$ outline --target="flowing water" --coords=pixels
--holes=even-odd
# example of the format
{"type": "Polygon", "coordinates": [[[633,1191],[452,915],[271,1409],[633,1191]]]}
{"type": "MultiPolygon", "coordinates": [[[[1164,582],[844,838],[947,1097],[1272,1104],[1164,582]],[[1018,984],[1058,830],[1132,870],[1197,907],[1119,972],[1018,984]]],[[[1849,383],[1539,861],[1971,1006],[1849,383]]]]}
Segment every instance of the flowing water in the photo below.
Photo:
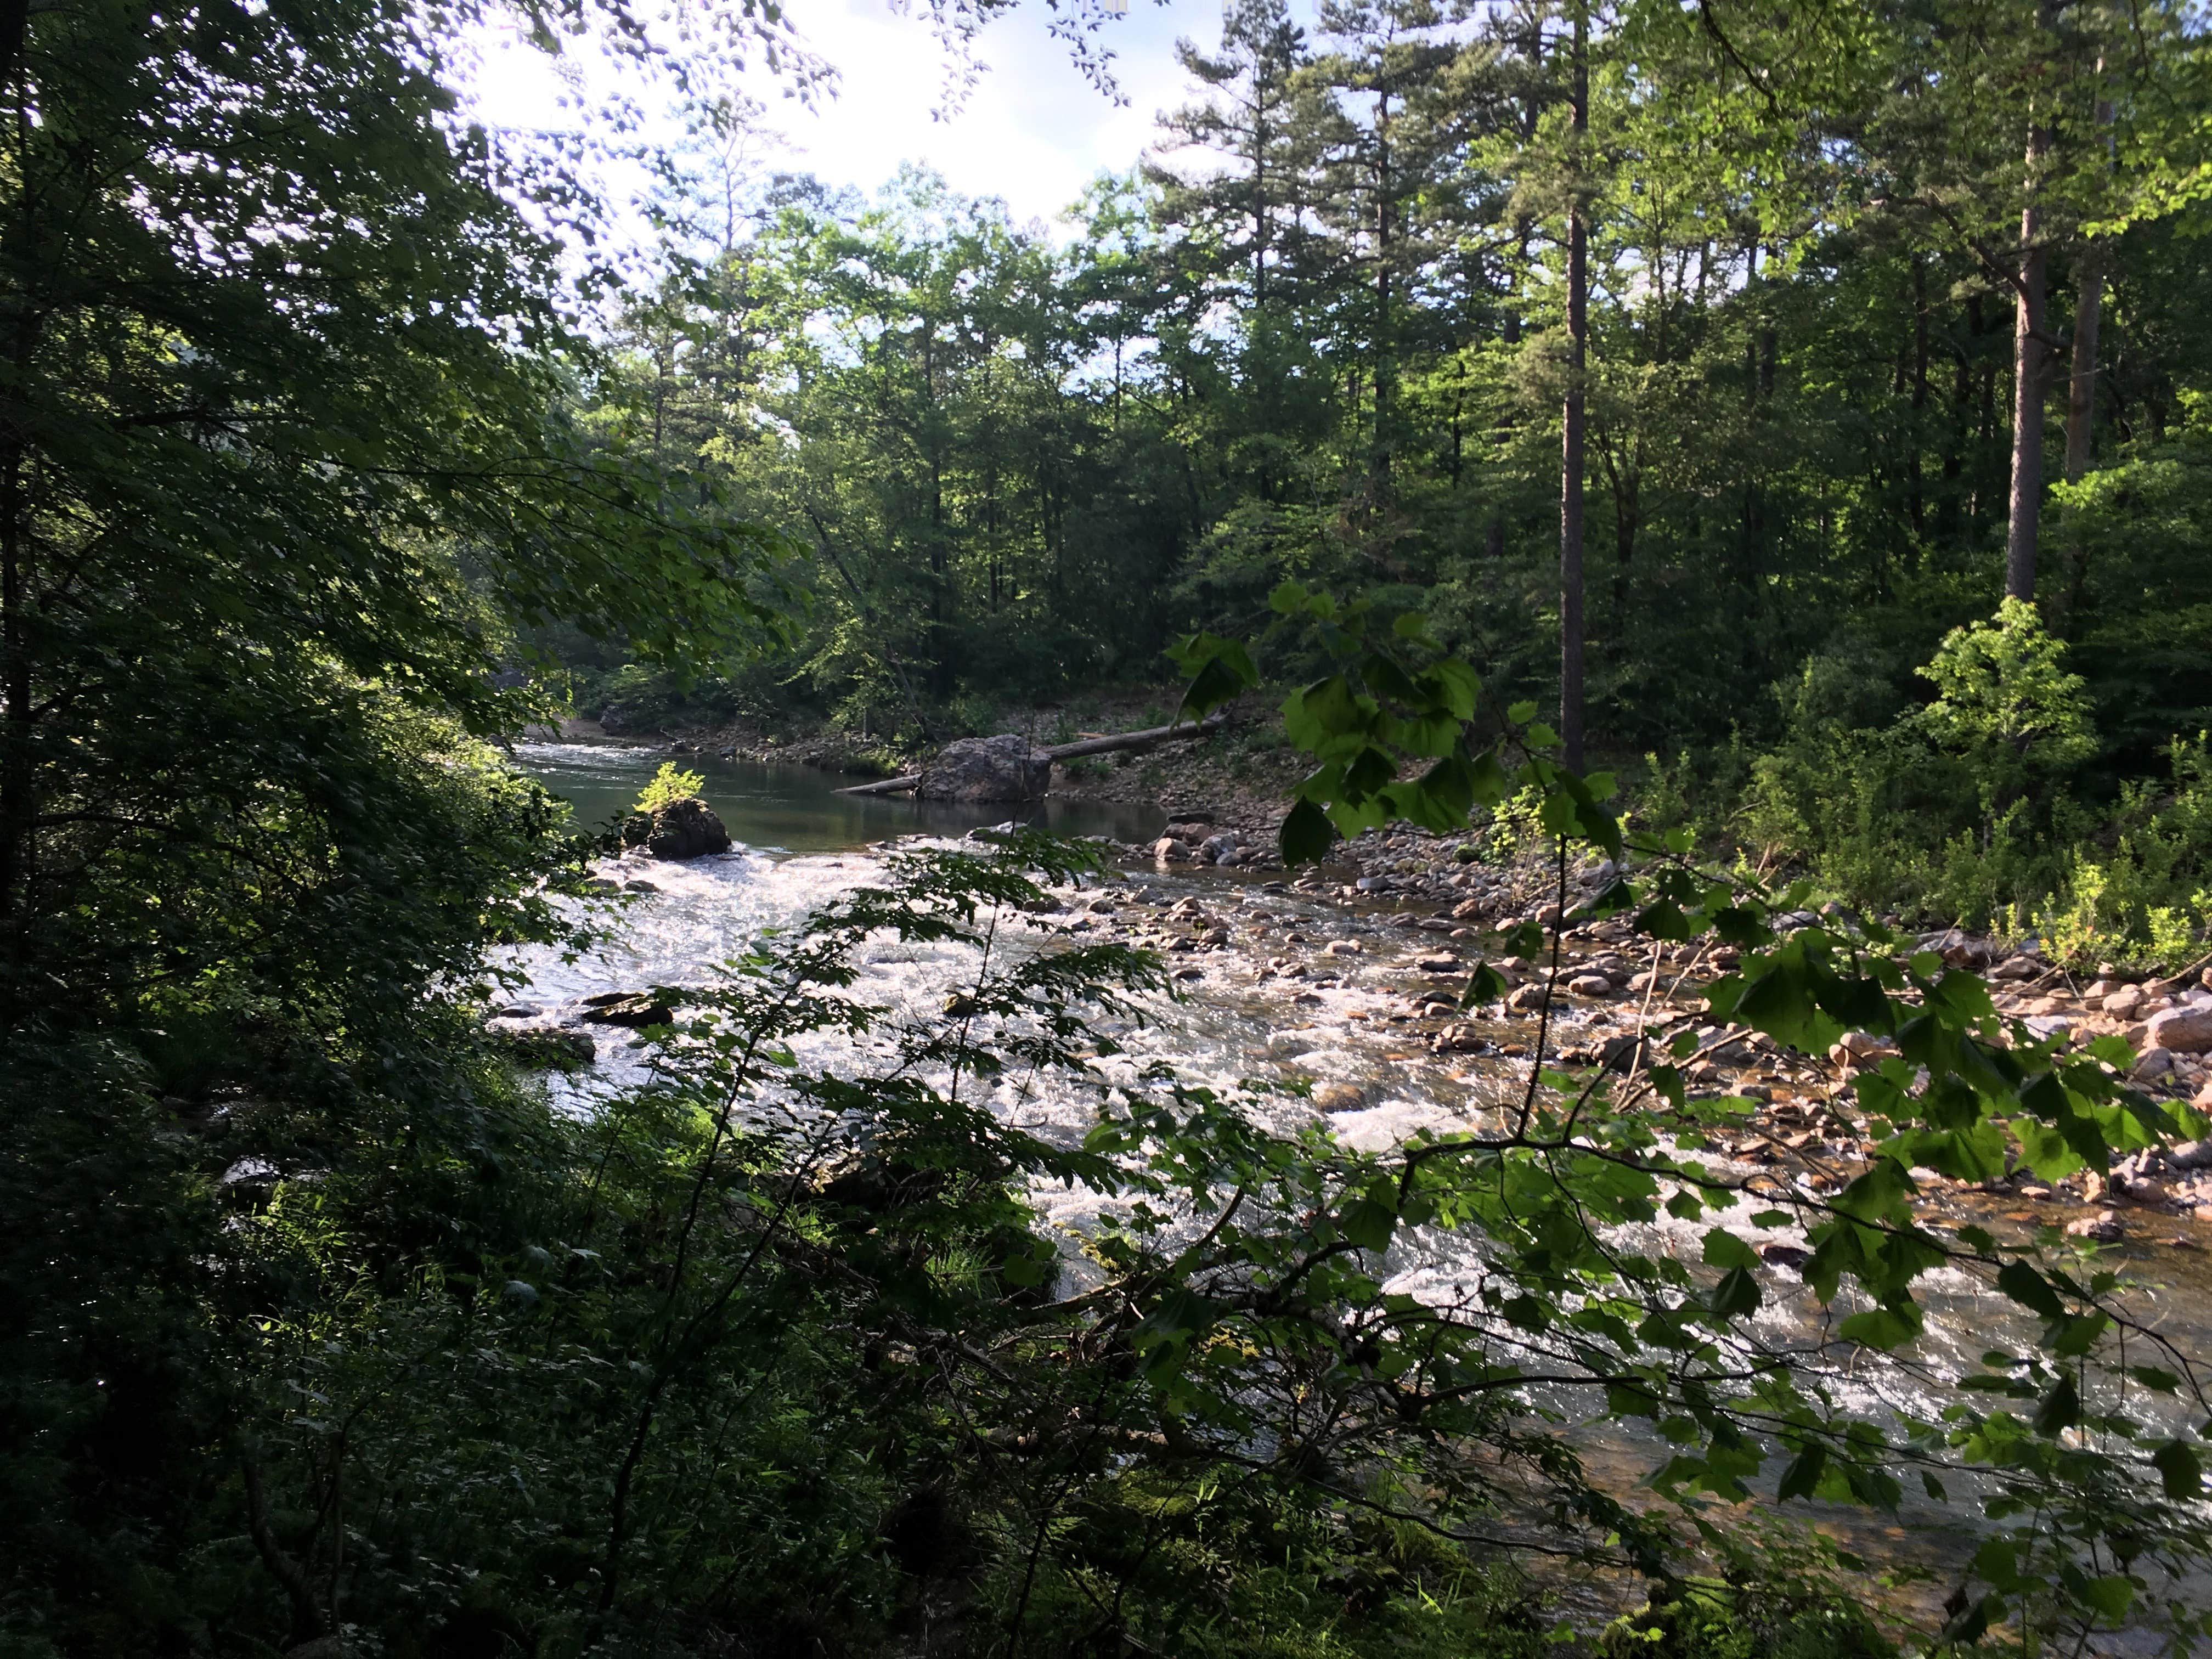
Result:
{"type": "MultiPolygon", "coordinates": [[[[1268,884],[1264,872],[1139,870],[1116,872],[1050,915],[1009,920],[1015,940],[1139,936],[1176,900],[1193,898],[1232,939],[1229,948],[1173,956],[1178,997],[1155,999],[1142,1020],[1101,1022],[1124,1053],[1097,1062],[1103,1076],[1127,1084],[1152,1060],[1170,1060],[1189,1082],[1213,1085],[1308,1084],[1313,1097],[1275,1096],[1272,1110],[1284,1127],[1321,1113],[1346,1142],[1381,1149],[1419,1129],[1496,1126],[1527,1086],[1526,1060],[1433,1054],[1402,1020],[1412,992],[1456,983],[1441,963],[1457,946],[1268,884]]],[[[729,854],[673,864],[633,855],[607,863],[607,873],[635,886],[605,946],[571,963],[547,950],[524,953],[523,1018],[574,1020],[580,999],[605,991],[702,983],[766,929],[788,927],[847,889],[878,879],[895,838],[951,838],[1006,817],[1006,807],[938,805],[836,794],[837,779],[808,769],[701,760],[682,763],[708,774],[703,793],[736,838],[729,854]]],[[[1914,1373],[1861,1356],[1828,1379],[1843,1401],[1861,1410],[1929,1412],[1991,1346],[2026,1352],[2035,1334],[2014,1308],[1965,1274],[1944,1269],[1923,1283],[1929,1323],[1914,1373]]],[[[2195,1353],[2212,1352],[2212,1258],[2164,1243],[2195,1232],[2189,1222],[2148,1217],[2109,1260],[2138,1276],[2160,1330],[2195,1353]]],[[[581,823],[605,822],[626,808],[665,757],[657,751],[604,744],[526,744],[517,749],[517,763],[573,803],[581,823]]],[[[894,1012],[927,1012],[971,981],[978,965],[970,949],[888,944],[871,947],[861,995],[894,1012]]],[[[1861,1510],[1829,1510],[1820,1524],[1859,1553],[1952,1565],[1972,1547],[1968,1516],[1912,1496],[1901,1519],[1935,1532],[1913,1534],[1861,1510]]],[[[1095,1093],[1066,1081],[1008,1079],[996,1087],[995,1109],[1046,1135],[1078,1139],[1091,1123],[1095,1093]]],[[[1467,1240],[1431,1237],[1425,1249],[1393,1250],[1404,1289],[1444,1293],[1482,1268],[1467,1240]]],[[[580,1111],[597,1092],[643,1078],[641,1043],[599,1026],[599,1058],[592,1070],[554,1085],[580,1111]]],[[[1053,802],[1037,817],[1061,832],[1140,840],[1158,833],[1158,812],[1053,802]]],[[[1803,1340],[1824,1318],[1794,1272],[1766,1276],[1765,1336],[1803,1340]]],[[[2071,1212],[2022,1214],[2016,1201],[1958,1194],[1932,1222],[1976,1222],[2014,1237],[2071,1212]]],[[[1587,1449],[1627,1486],[1664,1456],[1663,1448],[1609,1427],[1587,1449]]],[[[1698,1261],[1705,1223],[1662,1222],[1626,1231],[1624,1245],[1698,1261]]],[[[1098,1198],[1053,1188],[1036,1194],[1049,1222],[1079,1231],[1096,1222],[1098,1198]]],[[[1602,1040],[1620,1016],[1602,1006],[1572,1009],[1553,1030],[1560,1047],[1602,1040]]],[[[866,1065],[868,1055],[843,1038],[820,1037],[800,1048],[801,1063],[835,1071],[866,1065]]],[[[1568,1598],[1568,1612],[1601,1613],[1620,1587],[1603,1584],[1568,1598]]],[[[1803,1243],[1802,1234],[1731,1223],[1752,1245],[1803,1243]]],[[[2121,1636],[2101,1651],[2150,1651],[2121,1636]]]]}

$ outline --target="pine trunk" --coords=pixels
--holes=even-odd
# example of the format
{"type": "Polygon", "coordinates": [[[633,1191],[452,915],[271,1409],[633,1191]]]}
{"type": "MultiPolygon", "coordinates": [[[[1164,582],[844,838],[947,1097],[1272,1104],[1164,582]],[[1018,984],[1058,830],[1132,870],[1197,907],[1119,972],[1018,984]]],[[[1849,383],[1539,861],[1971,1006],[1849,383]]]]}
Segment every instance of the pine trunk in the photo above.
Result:
{"type": "Polygon", "coordinates": [[[1583,763],[1583,514],[1584,379],[1587,353],[1587,228],[1581,191],[1581,140],[1588,127],[1587,11],[1578,4],[1575,15],[1572,74],[1572,125],[1576,138],[1576,192],[1570,209],[1567,271],[1568,380],[1563,410],[1560,579],[1561,664],[1559,727],[1565,765],[1578,771],[1583,763]]]}

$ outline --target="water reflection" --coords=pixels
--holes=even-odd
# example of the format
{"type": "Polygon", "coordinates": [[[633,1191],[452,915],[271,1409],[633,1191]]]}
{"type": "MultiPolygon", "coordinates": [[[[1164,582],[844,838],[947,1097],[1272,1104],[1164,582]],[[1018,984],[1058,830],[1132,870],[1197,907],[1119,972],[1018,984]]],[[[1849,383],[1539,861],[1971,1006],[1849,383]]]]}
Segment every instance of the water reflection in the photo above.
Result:
{"type": "MultiPolygon", "coordinates": [[[[1160,834],[1165,815],[1155,806],[1051,799],[1028,805],[921,802],[898,797],[857,797],[837,793],[856,779],[809,767],[686,756],[672,757],[678,766],[706,775],[702,793],[738,842],[754,848],[792,852],[847,851],[889,836],[958,834],[1014,817],[1068,835],[1103,835],[1123,840],[1148,840],[1160,834]]],[[[514,746],[517,766],[574,805],[579,827],[598,827],[629,811],[641,787],[671,757],[657,750],[617,744],[530,742],[514,746]]]]}

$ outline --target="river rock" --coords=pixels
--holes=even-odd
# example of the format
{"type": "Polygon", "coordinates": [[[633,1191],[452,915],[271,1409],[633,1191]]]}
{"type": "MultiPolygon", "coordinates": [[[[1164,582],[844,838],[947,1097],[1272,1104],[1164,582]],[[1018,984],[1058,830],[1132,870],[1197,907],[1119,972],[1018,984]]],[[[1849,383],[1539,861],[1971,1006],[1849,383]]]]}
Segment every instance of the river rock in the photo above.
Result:
{"type": "Polygon", "coordinates": [[[2152,1046],[2146,1048],[2138,1055],[2131,1072],[2133,1077],[2148,1081],[2167,1075],[2173,1070],[2175,1057],[2173,1051],[2164,1047],[2152,1046]]]}
{"type": "Polygon", "coordinates": [[[1188,861],[1191,856],[1191,850],[1186,843],[1171,836],[1163,836],[1152,845],[1152,851],[1156,860],[1162,863],[1175,861],[1188,861]]]}
{"type": "Polygon", "coordinates": [[[2064,1231],[2066,1237],[2086,1239],[2099,1243],[2117,1243],[2124,1235],[2124,1230],[2115,1212],[2105,1209],[2093,1217],[2083,1217],[2066,1224],[2064,1231]]]}
{"type": "Polygon", "coordinates": [[[2187,1054],[2201,1054],[2212,1050],[2212,1007],[2199,1005],[2167,1009],[2151,1017],[2147,1024],[2146,1037],[2151,1048],[2187,1054]]]}
{"type": "Polygon", "coordinates": [[[1048,787],[1052,762],[1048,753],[1019,735],[1009,733],[989,738],[958,739],[946,745],[923,769],[915,795],[924,799],[979,802],[1020,801],[1040,797],[1048,787]]]}
{"type": "Polygon", "coordinates": [[[698,798],[686,797],[669,802],[648,814],[633,814],[623,822],[623,838],[625,847],[641,847],[655,859],[678,860],[727,852],[732,843],[726,828],[717,815],[698,798]]]}
{"type": "Polygon", "coordinates": [[[1603,997],[1610,994],[1614,988],[1611,980],[1602,974],[1591,973],[1577,975],[1569,981],[1566,988],[1572,994],[1586,997],[1603,997]]]}
{"type": "Polygon", "coordinates": [[[1334,1114],[1360,1110],[1365,1106],[1364,1092],[1356,1085],[1341,1082],[1320,1084],[1313,1091],[1311,1097],[1316,1109],[1324,1113],[1334,1114]]]}
{"type": "Polygon", "coordinates": [[[1325,948],[1327,954],[1334,956],[1362,955],[1363,948],[1358,941],[1346,939],[1336,939],[1329,942],[1325,948]]]}
{"type": "Polygon", "coordinates": [[[603,994],[585,999],[586,1019],[591,1023],[634,1029],[672,1024],[674,1010],[668,1000],[648,992],[603,994]]]}

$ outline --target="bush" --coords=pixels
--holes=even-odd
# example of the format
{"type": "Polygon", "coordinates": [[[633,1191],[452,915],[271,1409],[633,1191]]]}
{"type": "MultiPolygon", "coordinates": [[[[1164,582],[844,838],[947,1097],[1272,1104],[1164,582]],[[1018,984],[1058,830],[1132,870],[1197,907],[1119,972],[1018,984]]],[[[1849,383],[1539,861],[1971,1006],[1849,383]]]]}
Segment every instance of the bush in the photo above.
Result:
{"type": "Polygon", "coordinates": [[[672,763],[663,763],[638,796],[634,811],[648,815],[677,801],[697,798],[706,781],[703,773],[680,769],[672,763]]]}
{"type": "Polygon", "coordinates": [[[2079,966],[2109,961],[2121,967],[2172,970],[2201,953],[2212,913],[2212,757],[2204,732],[2194,738],[2174,740],[2168,750],[2172,784],[2165,790],[2147,781],[2128,784],[2099,839],[2069,854],[2064,875],[2050,900],[2034,912],[2035,928],[2055,957],[2079,966]]]}
{"type": "Polygon", "coordinates": [[[2097,819],[2069,793],[2069,781],[2097,748],[2081,681],[2063,667],[2064,647],[2045,631],[2033,607],[2008,599],[1995,618],[1951,630],[1920,675],[1936,688],[1935,700],[1872,729],[1851,723],[1856,706],[1853,665],[1838,659],[1815,659],[1787,698],[1784,741],[1753,763],[1743,827],[1766,857],[1807,866],[1822,884],[1859,907],[1978,926],[2031,911],[2064,877],[2062,848],[2090,833],[2097,819]]]}

